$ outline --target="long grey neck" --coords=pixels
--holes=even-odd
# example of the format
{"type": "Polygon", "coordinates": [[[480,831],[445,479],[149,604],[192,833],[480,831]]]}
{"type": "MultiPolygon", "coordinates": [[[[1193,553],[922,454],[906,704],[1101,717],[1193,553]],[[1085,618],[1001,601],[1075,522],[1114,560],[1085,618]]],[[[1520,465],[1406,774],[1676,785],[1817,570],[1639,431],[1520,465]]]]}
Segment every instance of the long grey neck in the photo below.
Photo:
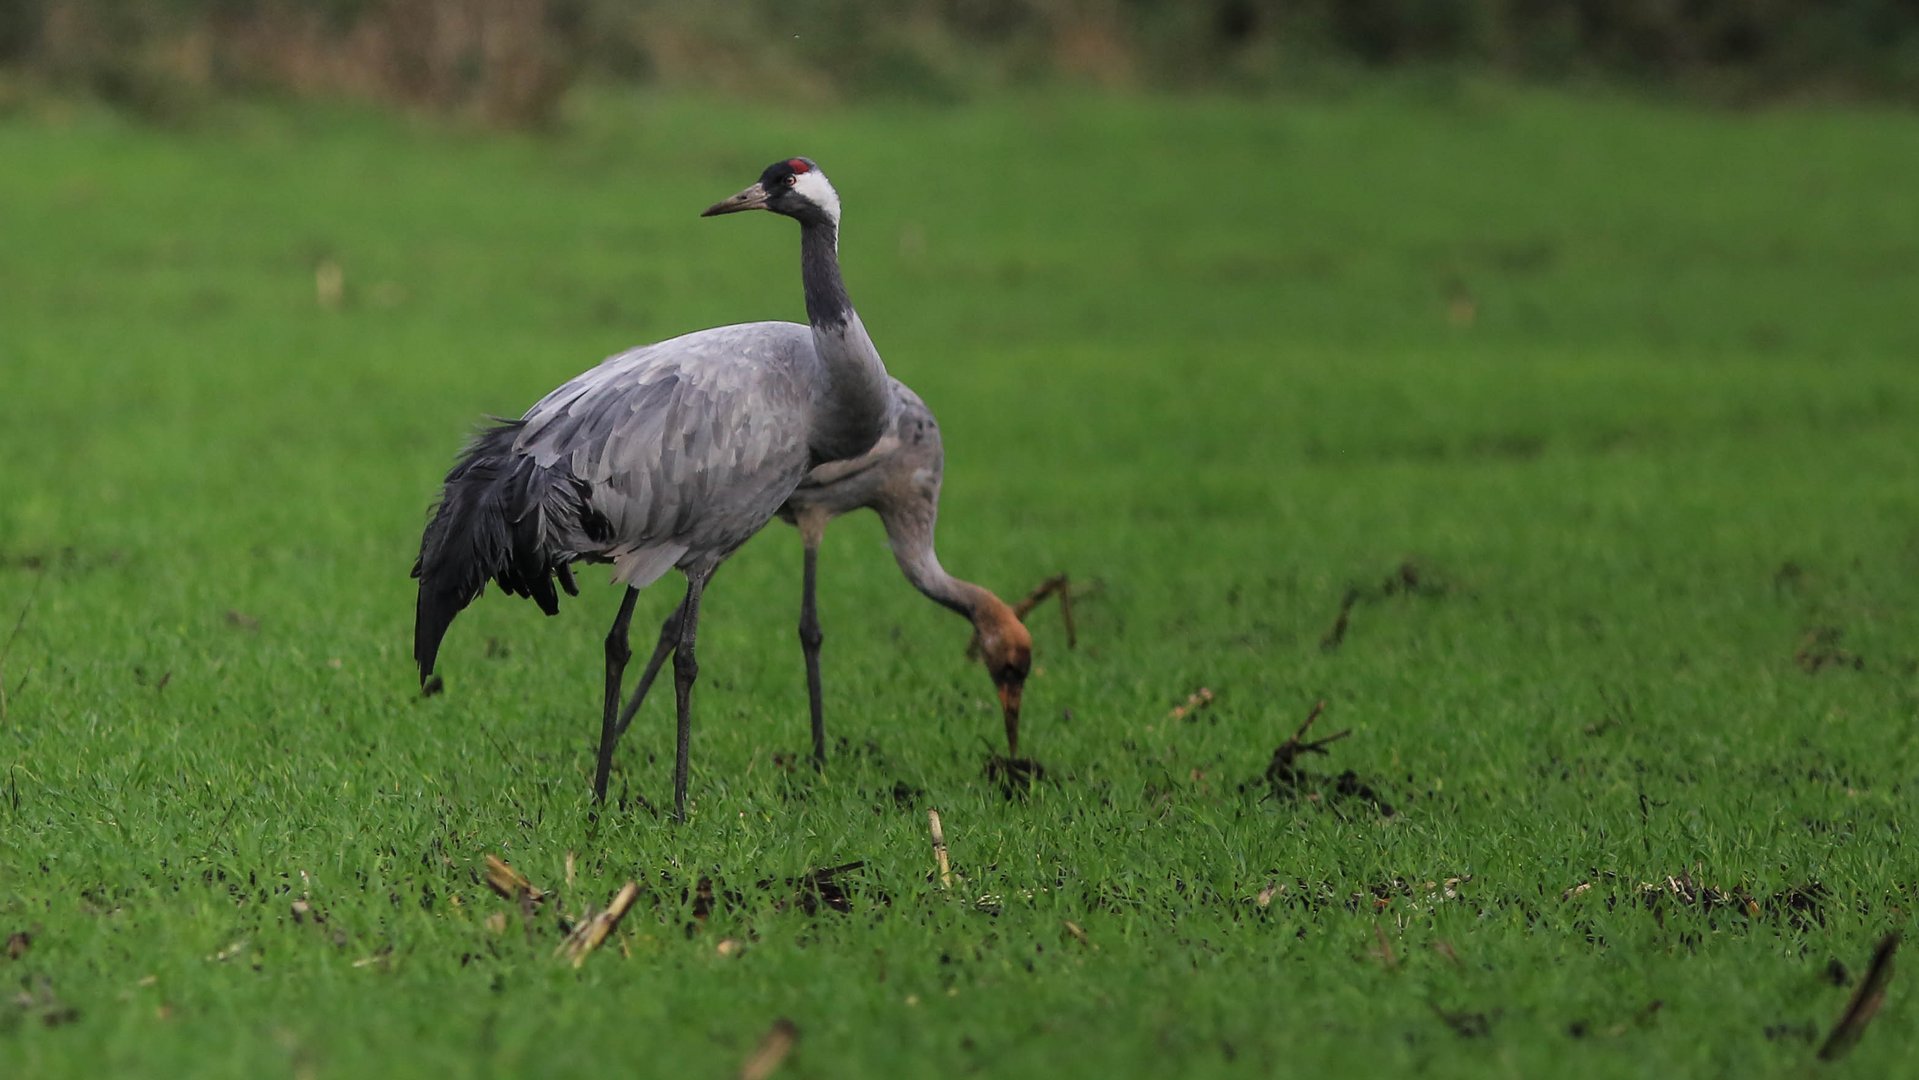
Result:
{"type": "Polygon", "coordinates": [[[828,219],[802,222],[802,276],[806,308],[815,346],[824,366],[829,385],[817,403],[809,443],[815,459],[822,462],[854,457],[870,449],[887,428],[892,402],[887,372],[878,352],[855,311],[842,280],[837,254],[837,225],[828,219]]]}
{"type": "Polygon", "coordinates": [[[895,559],[908,581],[925,596],[970,621],[974,620],[988,590],[950,575],[940,564],[934,548],[934,514],[929,510],[896,511],[883,506],[881,515],[895,559]]]}

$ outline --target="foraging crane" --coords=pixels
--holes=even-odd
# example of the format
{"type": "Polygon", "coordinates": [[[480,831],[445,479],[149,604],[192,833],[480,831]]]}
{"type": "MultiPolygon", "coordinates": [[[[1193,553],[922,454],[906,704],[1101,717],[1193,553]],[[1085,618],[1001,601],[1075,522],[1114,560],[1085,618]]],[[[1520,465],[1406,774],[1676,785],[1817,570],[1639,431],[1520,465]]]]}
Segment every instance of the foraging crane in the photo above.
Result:
{"type": "Polygon", "coordinates": [[[414,648],[423,686],[430,687],[440,642],[455,616],[493,580],[508,594],[532,598],[549,615],[557,613],[556,585],[577,596],[570,567],[573,562],[610,562],[626,590],[605,643],[605,685],[594,797],[603,799],[614,746],[630,621],[639,590],[676,567],[687,579],[673,646],[677,729],[674,787],[675,817],[685,818],[692,689],[698,673],[695,644],[701,596],[716,567],[778,512],[813,468],[868,453],[894,423],[895,400],[886,370],[843,285],[837,255],[840,200],[822,171],[807,158],[795,158],[769,165],[755,184],[704,211],[704,217],[763,208],[796,219],[801,227],[801,272],[808,325],[762,321],[705,330],[617,354],[548,394],[518,420],[498,423],[478,434],[449,473],[412,573],[419,581],[414,648]]]}
{"type": "MultiPolygon", "coordinates": [[[[1016,611],[988,589],[954,577],[943,569],[935,552],[934,534],[943,469],[943,451],[937,420],[910,387],[891,379],[894,408],[888,430],[871,449],[855,458],[825,463],[811,470],[777,513],[800,530],[804,545],[803,590],[799,632],[806,666],[815,767],[825,764],[825,741],[819,653],[822,637],[816,610],[817,554],[826,524],[833,518],[865,507],[875,510],[881,518],[898,565],[910,583],[929,598],[967,619],[974,628],[978,649],[1001,700],[1009,755],[1017,757],[1021,698],[1031,665],[1031,637],[1016,611]]],[[[679,637],[678,611],[665,619],[655,650],[616,726],[615,739],[628,727],[679,637]]]]}

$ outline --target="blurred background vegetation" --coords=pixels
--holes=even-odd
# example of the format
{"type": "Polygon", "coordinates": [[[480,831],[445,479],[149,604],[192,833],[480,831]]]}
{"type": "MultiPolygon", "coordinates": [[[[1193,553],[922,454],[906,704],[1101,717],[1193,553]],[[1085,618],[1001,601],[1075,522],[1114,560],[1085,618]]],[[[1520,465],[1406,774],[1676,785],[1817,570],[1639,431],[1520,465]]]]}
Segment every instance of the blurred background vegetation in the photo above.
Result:
{"type": "Polygon", "coordinates": [[[805,100],[871,99],[960,100],[995,88],[1032,85],[1257,92],[1335,87],[1383,67],[1414,67],[1543,82],[1615,81],[1698,99],[1743,104],[1782,99],[1919,99],[1919,5],[1907,0],[921,0],[887,5],[865,0],[738,0],[707,4],[617,0],[0,0],[0,108],[42,93],[84,93],[157,121],[178,120],[220,96],[263,94],[371,100],[513,128],[551,126],[570,87],[597,82],[805,100]]]}

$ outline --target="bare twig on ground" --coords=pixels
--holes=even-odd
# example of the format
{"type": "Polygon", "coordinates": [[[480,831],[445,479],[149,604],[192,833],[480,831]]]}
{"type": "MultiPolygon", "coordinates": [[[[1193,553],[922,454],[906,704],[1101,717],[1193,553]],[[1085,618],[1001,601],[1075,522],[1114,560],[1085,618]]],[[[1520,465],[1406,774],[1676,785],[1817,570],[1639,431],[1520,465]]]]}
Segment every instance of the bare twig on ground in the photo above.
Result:
{"type": "Polygon", "coordinates": [[[799,1034],[797,1026],[789,1019],[782,1017],[775,1020],[754,1050],[741,1065],[738,1074],[739,1080],[767,1080],[778,1068],[789,1054],[797,1041],[799,1034]]]}
{"type": "Polygon", "coordinates": [[[1269,780],[1280,780],[1292,776],[1296,760],[1307,753],[1327,753],[1325,747],[1350,735],[1351,729],[1342,730],[1324,738],[1310,742],[1303,741],[1305,734],[1325,711],[1326,702],[1322,699],[1316,702],[1306,718],[1289,739],[1276,748],[1266,774],[1269,780]]]}
{"type": "Polygon", "coordinates": [[[1817,1055],[1819,1060],[1832,1061],[1844,1056],[1856,1044],[1883,1003],[1893,971],[1893,958],[1901,937],[1896,931],[1886,935],[1877,946],[1868,970],[1817,1055]]]}
{"type": "Polygon", "coordinates": [[[1072,592],[1068,575],[1060,573],[1046,579],[1037,586],[1024,598],[1014,605],[1015,615],[1023,621],[1037,605],[1049,596],[1057,596],[1060,607],[1069,649],[1076,648],[1076,628],[1072,611],[1072,592]]]}
{"type": "Polygon", "coordinates": [[[951,872],[947,847],[945,841],[941,819],[937,810],[929,808],[928,815],[932,846],[934,851],[941,889],[948,889],[951,885],[951,872]]]}
{"type": "Polygon", "coordinates": [[[580,967],[586,959],[614,930],[638,896],[639,890],[636,882],[628,881],[615,896],[604,911],[589,914],[580,921],[569,935],[555,950],[555,955],[566,955],[574,968],[580,967]]]}
{"type": "Polygon", "coordinates": [[[1342,600],[1336,619],[1320,642],[1321,651],[1331,652],[1337,650],[1343,642],[1348,629],[1351,612],[1362,596],[1358,588],[1349,588],[1342,600]]]}

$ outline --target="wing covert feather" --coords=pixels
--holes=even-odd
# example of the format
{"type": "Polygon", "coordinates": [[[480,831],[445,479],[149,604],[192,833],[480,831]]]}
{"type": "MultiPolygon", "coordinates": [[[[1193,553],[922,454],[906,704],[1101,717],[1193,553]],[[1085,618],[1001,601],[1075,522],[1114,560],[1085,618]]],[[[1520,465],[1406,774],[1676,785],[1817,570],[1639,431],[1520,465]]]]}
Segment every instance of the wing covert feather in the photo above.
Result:
{"type": "Polygon", "coordinates": [[[553,391],[527,411],[516,449],[549,466],[561,463],[592,488],[591,502],[613,525],[612,557],[666,544],[722,553],[741,543],[771,516],[803,474],[807,463],[808,365],[812,357],[809,331],[793,323],[756,323],[704,331],[618,354],[553,391]]]}

